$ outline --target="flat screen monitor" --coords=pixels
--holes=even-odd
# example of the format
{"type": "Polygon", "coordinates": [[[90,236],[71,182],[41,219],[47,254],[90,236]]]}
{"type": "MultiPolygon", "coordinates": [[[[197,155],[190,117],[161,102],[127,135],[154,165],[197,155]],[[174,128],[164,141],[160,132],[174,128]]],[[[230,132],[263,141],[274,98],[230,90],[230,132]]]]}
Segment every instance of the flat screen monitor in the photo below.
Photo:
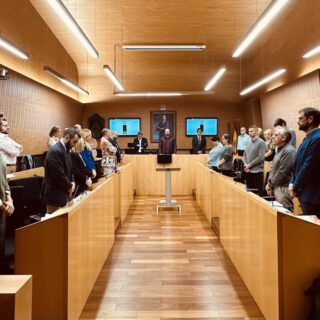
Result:
{"type": "Polygon", "coordinates": [[[157,163],[160,164],[167,164],[172,163],[172,155],[170,154],[158,154],[157,157],[157,163]]]}
{"type": "Polygon", "coordinates": [[[213,117],[211,118],[207,117],[209,118],[186,118],[186,135],[189,136],[193,136],[197,134],[197,128],[201,128],[203,132],[203,135],[209,136],[213,136],[218,134],[218,119],[213,117]]]}
{"type": "Polygon", "coordinates": [[[139,118],[110,118],[109,121],[109,127],[111,131],[115,131],[117,132],[119,136],[136,136],[137,134],[141,129],[141,119],[139,118]]]}

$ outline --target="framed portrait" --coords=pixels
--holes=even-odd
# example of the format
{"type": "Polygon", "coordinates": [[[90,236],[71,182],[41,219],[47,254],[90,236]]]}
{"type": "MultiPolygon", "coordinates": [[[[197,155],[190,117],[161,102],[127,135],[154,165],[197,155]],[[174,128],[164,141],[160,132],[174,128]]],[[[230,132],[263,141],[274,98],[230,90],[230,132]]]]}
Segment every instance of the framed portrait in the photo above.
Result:
{"type": "Polygon", "coordinates": [[[172,136],[176,138],[176,112],[174,111],[151,111],[151,122],[150,120],[151,128],[151,142],[159,142],[159,141],[162,137],[166,128],[169,128],[172,136]]]}

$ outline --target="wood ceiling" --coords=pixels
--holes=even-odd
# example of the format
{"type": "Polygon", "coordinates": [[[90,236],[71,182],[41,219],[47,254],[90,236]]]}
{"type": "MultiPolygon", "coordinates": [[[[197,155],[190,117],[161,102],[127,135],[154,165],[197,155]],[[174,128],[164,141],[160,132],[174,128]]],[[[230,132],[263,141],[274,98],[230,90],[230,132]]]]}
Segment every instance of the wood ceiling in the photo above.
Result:
{"type": "Polygon", "coordinates": [[[241,60],[231,58],[232,51],[261,13],[271,1],[267,0],[126,0],[63,0],[64,3],[101,55],[98,59],[91,58],[73,35],[53,12],[45,0],[29,0],[74,61],[78,69],[79,77],[79,84],[90,92],[89,97],[83,96],[79,97],[82,102],[114,101],[123,98],[113,97],[114,87],[104,73],[102,68],[104,64],[109,64],[121,80],[127,91],[202,91],[207,82],[221,65],[226,65],[228,72],[214,89],[215,94],[208,96],[196,96],[197,99],[209,99],[238,102],[242,100],[239,95],[242,80],[241,60]],[[123,44],[207,44],[207,49],[202,52],[124,52],[119,46],[123,44]]]}

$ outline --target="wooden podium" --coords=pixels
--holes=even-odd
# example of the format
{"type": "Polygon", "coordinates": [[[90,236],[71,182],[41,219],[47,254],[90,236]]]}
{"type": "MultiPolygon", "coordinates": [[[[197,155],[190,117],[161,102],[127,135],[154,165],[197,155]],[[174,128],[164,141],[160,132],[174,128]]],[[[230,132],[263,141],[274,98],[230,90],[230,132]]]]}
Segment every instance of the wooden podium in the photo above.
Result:
{"type": "Polygon", "coordinates": [[[156,168],[156,171],[164,171],[165,173],[165,186],[166,184],[165,193],[165,198],[164,200],[160,200],[160,202],[156,207],[157,216],[159,213],[159,208],[177,208],[179,211],[180,216],[181,214],[181,205],[178,204],[177,201],[172,199],[171,196],[171,172],[174,171],[180,171],[181,169],[182,168],[172,167],[160,167],[156,168]]]}

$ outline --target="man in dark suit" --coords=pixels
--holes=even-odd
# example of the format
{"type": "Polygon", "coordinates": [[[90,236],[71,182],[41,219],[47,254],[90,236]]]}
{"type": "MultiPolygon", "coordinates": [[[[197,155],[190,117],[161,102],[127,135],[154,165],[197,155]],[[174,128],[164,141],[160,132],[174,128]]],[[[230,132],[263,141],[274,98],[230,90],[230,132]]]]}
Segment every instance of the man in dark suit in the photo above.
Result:
{"type": "Polygon", "coordinates": [[[171,130],[167,128],[166,130],[165,128],[165,133],[163,137],[161,139],[159,143],[159,154],[172,154],[176,152],[176,145],[175,138],[171,136],[170,131],[171,130]]]}
{"type": "Polygon", "coordinates": [[[298,197],[303,213],[303,214],[316,215],[320,218],[320,172],[319,168],[320,164],[320,111],[315,108],[308,107],[299,111],[299,118],[298,122],[299,130],[304,131],[306,135],[297,152],[295,158],[293,175],[290,181],[289,188],[290,195],[298,197]]]}
{"type": "Polygon", "coordinates": [[[192,149],[194,154],[203,154],[205,153],[206,145],[206,139],[202,134],[202,130],[203,129],[199,128],[197,130],[197,135],[193,137],[192,142],[192,149]]]}
{"type": "Polygon", "coordinates": [[[50,149],[47,154],[44,167],[45,169],[45,178],[44,199],[47,206],[47,213],[51,213],[66,205],[68,201],[75,189],[75,184],[72,172],[72,164],[70,155],[70,151],[77,143],[80,137],[79,133],[73,128],[66,128],[63,134],[63,138],[50,149]]]}
{"type": "Polygon", "coordinates": [[[135,137],[133,143],[135,147],[135,152],[138,153],[143,153],[146,148],[148,147],[148,143],[147,138],[145,138],[143,137],[143,133],[140,131],[139,131],[136,138],[135,137]]]}

